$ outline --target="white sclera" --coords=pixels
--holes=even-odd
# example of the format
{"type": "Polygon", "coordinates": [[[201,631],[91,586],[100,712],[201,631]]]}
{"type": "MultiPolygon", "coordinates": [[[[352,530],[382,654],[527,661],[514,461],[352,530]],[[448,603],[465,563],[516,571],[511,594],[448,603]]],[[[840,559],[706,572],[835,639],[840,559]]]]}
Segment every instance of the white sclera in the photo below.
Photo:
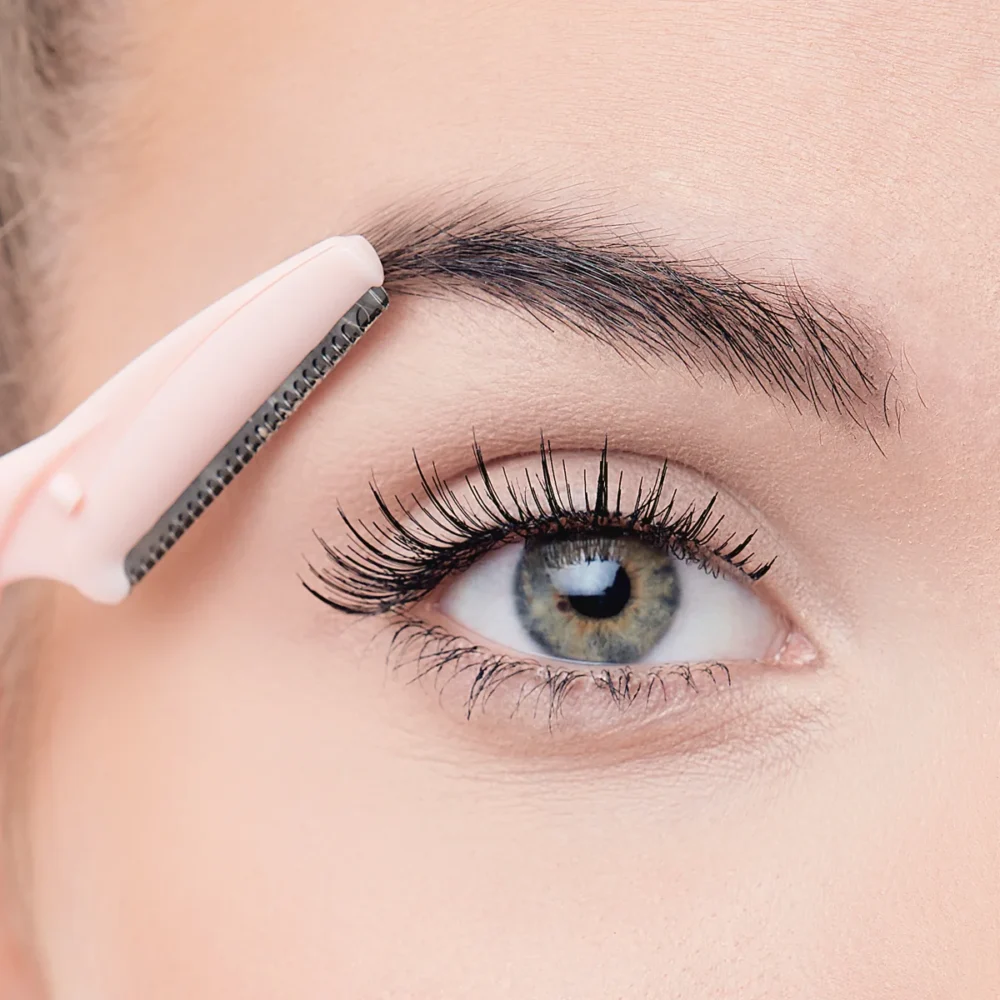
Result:
{"type": "MultiPolygon", "coordinates": [[[[680,595],[677,611],[665,634],[642,662],[660,664],[763,659],[772,649],[781,627],[772,610],[743,583],[725,575],[716,576],[696,564],[677,560],[675,564],[680,595]]],[[[440,602],[441,610],[463,627],[496,644],[517,652],[538,656],[550,656],[531,637],[518,616],[515,592],[516,573],[524,545],[508,544],[482,558],[454,581],[440,602]]],[[[587,572],[582,565],[577,572],[587,572]]]]}

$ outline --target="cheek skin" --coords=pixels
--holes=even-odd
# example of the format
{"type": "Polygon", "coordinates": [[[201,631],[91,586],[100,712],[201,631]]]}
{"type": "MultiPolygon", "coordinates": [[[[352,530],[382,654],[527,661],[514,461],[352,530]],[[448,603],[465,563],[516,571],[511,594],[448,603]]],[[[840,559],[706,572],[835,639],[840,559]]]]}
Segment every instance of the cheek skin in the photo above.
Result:
{"type": "MultiPolygon", "coordinates": [[[[714,778],[695,764],[664,764],[582,780],[556,774],[519,775],[470,756],[412,724],[412,694],[389,684],[343,631],[316,643],[294,587],[256,597],[208,573],[184,609],[185,630],[161,610],[170,594],[137,591],[132,606],[98,612],[66,596],[40,692],[40,744],[31,773],[35,911],[56,996],[72,996],[83,982],[103,998],[346,996],[370,998],[421,995],[581,997],[676,995],[867,997],[884,975],[903,996],[973,995],[996,923],[997,871],[982,773],[956,774],[943,761],[973,761],[998,703],[975,708],[955,684],[897,689],[887,673],[859,671],[838,723],[791,769],[714,778]],[[943,950],[969,958],[944,968],[933,958],[943,950]],[[240,632],[240,617],[272,624],[240,632]],[[933,741],[913,741],[914,731],[938,733],[933,741]],[[89,636],[81,642],[80,615],[89,622],[89,636]]],[[[148,587],[171,588],[167,563],[148,587]]]]}

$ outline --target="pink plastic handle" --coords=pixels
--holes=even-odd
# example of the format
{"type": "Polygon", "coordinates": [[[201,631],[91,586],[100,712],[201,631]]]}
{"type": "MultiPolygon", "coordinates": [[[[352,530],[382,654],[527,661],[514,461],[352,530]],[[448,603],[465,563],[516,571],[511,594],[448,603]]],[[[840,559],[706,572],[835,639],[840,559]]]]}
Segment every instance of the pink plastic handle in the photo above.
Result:
{"type": "Polygon", "coordinates": [[[131,590],[124,568],[125,555],[288,373],[368,289],[383,282],[382,266],[374,249],[360,236],[330,238],[276,266],[219,300],[163,338],[112,378],[53,429],[0,459],[0,587],[19,579],[42,578],[68,583],[96,601],[118,603],[131,590]]]}

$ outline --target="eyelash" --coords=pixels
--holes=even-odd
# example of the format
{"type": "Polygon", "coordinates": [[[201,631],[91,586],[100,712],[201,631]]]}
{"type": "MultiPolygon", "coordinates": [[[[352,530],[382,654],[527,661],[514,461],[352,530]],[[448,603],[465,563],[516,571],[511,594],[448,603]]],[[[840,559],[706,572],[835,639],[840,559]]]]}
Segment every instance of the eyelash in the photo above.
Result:
{"type": "Polygon", "coordinates": [[[640,702],[646,706],[659,694],[665,704],[670,700],[668,685],[677,686],[677,680],[689,691],[698,691],[698,677],[705,677],[718,686],[721,676],[725,685],[731,684],[731,670],[721,662],[636,669],[629,666],[590,667],[586,668],[556,667],[528,658],[500,654],[444,629],[404,614],[391,627],[390,648],[396,668],[413,667],[416,682],[430,676],[448,681],[471,672],[473,676],[463,709],[466,719],[470,719],[477,705],[485,706],[498,690],[512,682],[522,680],[510,714],[516,714],[526,702],[533,701],[536,709],[543,706],[547,724],[551,728],[570,692],[586,681],[605,694],[614,707],[625,710],[640,702]]]}
{"type": "Polygon", "coordinates": [[[668,464],[665,460],[651,486],[638,485],[634,502],[626,513],[622,508],[622,473],[612,494],[607,439],[601,452],[593,498],[583,473],[583,506],[575,506],[565,461],[557,470],[551,444],[542,436],[539,446],[540,472],[533,476],[525,470],[525,485],[520,494],[504,468],[500,485],[489,470],[479,444],[472,444],[478,484],[469,476],[464,479],[472,500],[463,502],[432,465],[430,475],[413,454],[423,496],[412,495],[412,509],[395,496],[397,514],[374,481],[370,487],[383,521],[378,524],[355,523],[338,507],[351,539],[342,549],[319,539],[327,559],[327,567],[308,566],[316,585],[302,581],[312,595],[338,611],[356,615],[377,615],[408,608],[431,594],[446,579],[469,568],[484,555],[513,539],[568,539],[599,532],[603,537],[633,537],[716,574],[727,569],[755,583],[769,571],[774,561],[757,562],[750,548],[755,532],[736,542],[734,534],[723,536],[724,515],[716,512],[718,493],[711,496],[699,512],[691,505],[676,513],[676,491],[663,504],[668,464]]]}

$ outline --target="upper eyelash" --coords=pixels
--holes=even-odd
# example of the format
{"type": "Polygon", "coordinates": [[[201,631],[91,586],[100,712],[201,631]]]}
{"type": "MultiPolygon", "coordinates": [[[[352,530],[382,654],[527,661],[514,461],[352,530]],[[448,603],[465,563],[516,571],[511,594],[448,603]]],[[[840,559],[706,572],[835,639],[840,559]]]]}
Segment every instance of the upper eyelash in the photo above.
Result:
{"type": "Polygon", "coordinates": [[[622,473],[612,494],[607,439],[601,453],[593,497],[583,472],[583,506],[575,505],[565,461],[560,482],[550,444],[542,436],[539,447],[541,473],[525,474],[526,486],[519,492],[505,470],[499,489],[476,441],[473,446],[478,484],[469,476],[464,479],[472,500],[463,502],[432,465],[429,476],[414,454],[422,495],[412,494],[412,509],[395,496],[396,513],[374,481],[370,487],[384,523],[354,523],[341,508],[337,508],[351,538],[343,548],[319,539],[329,563],[323,568],[308,564],[314,583],[303,581],[305,588],[326,604],[345,613],[372,615],[407,607],[430,594],[448,577],[468,568],[483,555],[513,537],[525,539],[543,535],[565,537],[593,532],[639,536],[681,558],[697,561],[705,568],[718,573],[722,563],[754,582],[766,574],[774,562],[756,563],[750,547],[755,531],[739,541],[722,533],[724,515],[715,513],[717,493],[697,512],[692,505],[676,513],[676,491],[664,501],[667,461],[663,463],[651,487],[640,481],[630,511],[622,511],[622,473]]]}

